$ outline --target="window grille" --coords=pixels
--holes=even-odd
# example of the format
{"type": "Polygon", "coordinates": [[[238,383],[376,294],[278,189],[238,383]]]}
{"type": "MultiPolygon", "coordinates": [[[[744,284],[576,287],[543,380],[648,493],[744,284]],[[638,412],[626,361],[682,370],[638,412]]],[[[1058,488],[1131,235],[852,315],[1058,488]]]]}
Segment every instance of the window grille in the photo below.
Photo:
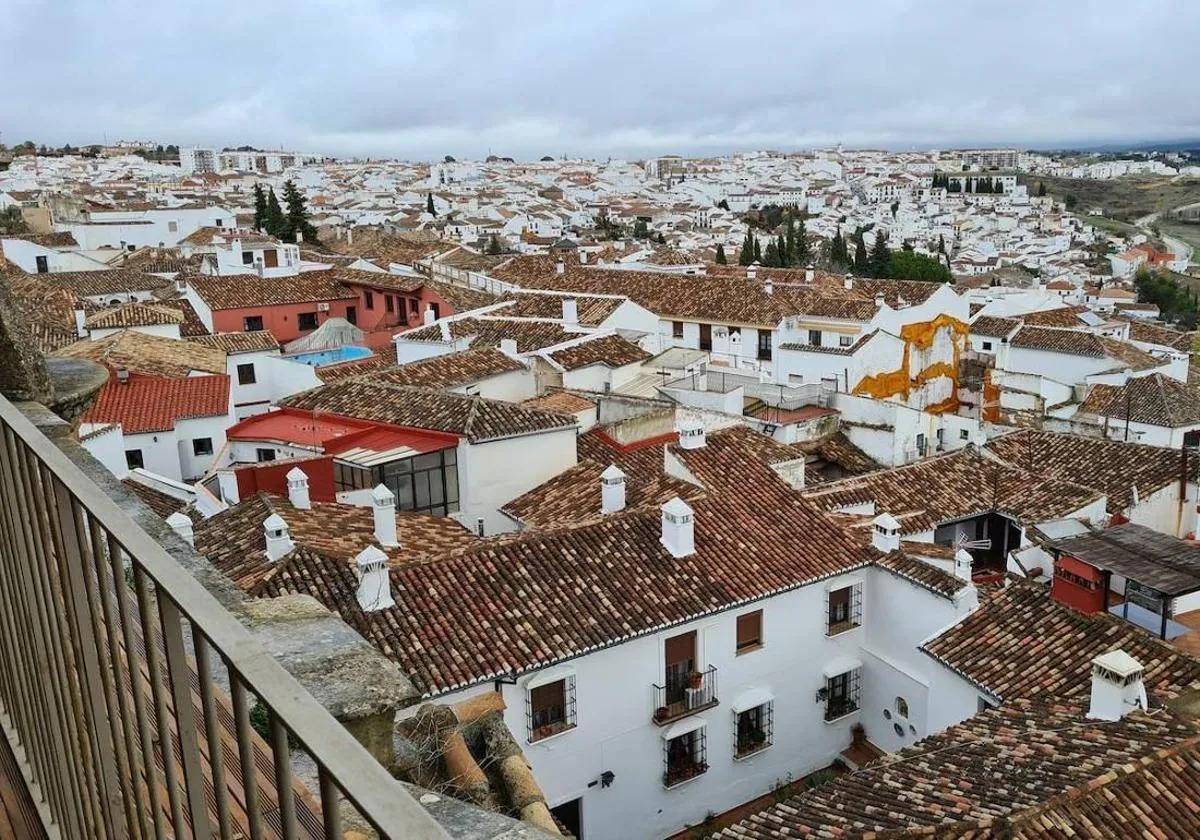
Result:
{"type": "Polygon", "coordinates": [[[664,766],[663,785],[669,788],[701,775],[707,771],[706,738],[704,726],[669,740],[664,740],[664,766]]]}
{"type": "Polygon", "coordinates": [[[574,676],[569,676],[557,681],[529,689],[525,693],[526,715],[528,741],[532,743],[570,729],[576,725],[576,697],[574,676]]]}
{"type": "Polygon", "coordinates": [[[861,680],[861,667],[826,679],[825,694],[825,721],[835,720],[858,710],[860,704],[861,680]]]}
{"type": "Polygon", "coordinates": [[[773,744],[773,702],[768,702],[743,711],[734,716],[735,757],[740,758],[746,757],[773,744]]]}
{"type": "Polygon", "coordinates": [[[862,583],[857,583],[850,586],[830,591],[828,595],[827,626],[827,635],[832,636],[860,626],[862,621],[862,583]]]}

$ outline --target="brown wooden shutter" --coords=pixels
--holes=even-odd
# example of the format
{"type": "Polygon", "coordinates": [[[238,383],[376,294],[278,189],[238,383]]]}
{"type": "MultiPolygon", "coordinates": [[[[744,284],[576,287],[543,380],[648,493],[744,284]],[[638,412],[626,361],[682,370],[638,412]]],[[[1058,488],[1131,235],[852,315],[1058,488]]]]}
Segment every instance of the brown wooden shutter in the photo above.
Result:
{"type": "Polygon", "coordinates": [[[696,631],[691,631],[667,639],[665,646],[665,658],[667,666],[695,661],[695,653],[696,631]]]}
{"type": "Polygon", "coordinates": [[[761,633],[762,611],[758,610],[737,617],[737,635],[736,646],[738,650],[755,646],[761,643],[761,633]]]}
{"type": "Polygon", "coordinates": [[[533,688],[530,692],[530,699],[531,707],[535,720],[538,719],[539,713],[548,710],[555,710],[555,717],[561,717],[561,710],[565,708],[565,680],[560,680],[555,682],[533,688]]]}

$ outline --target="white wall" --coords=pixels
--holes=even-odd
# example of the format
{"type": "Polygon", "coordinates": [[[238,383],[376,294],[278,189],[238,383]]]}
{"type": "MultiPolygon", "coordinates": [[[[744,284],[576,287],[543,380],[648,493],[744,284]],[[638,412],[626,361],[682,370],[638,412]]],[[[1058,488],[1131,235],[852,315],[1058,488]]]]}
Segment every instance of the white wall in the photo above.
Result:
{"type": "Polygon", "coordinates": [[[509,371],[468,384],[450,389],[454,393],[476,395],[486,398],[514,402],[520,402],[537,396],[537,382],[532,368],[509,371]]]}
{"type": "Polygon", "coordinates": [[[128,471],[125,455],[126,444],[121,426],[117,424],[109,426],[105,431],[89,436],[93,432],[101,427],[97,424],[81,423],[78,430],[82,446],[86,449],[114,475],[121,479],[128,471]]]}
{"type": "Polygon", "coordinates": [[[461,438],[457,450],[460,493],[460,512],[452,516],[474,532],[479,516],[485,520],[486,533],[515,530],[513,520],[498,511],[502,506],[576,464],[576,427],[473,444],[461,438]]]}
{"type": "Polygon", "coordinates": [[[175,208],[140,211],[96,211],[89,213],[89,223],[61,222],[55,224],[55,230],[71,232],[82,249],[89,250],[105,247],[120,248],[123,243],[139,247],[174,246],[201,227],[210,226],[236,228],[236,215],[231,211],[218,207],[175,208]]]}
{"type": "Polygon", "coordinates": [[[107,270],[108,265],[74,251],[61,251],[45,247],[29,241],[17,239],[4,239],[0,241],[5,258],[18,266],[27,273],[38,273],[37,257],[42,256],[46,258],[48,272],[88,271],[107,270]]]}
{"type": "Polygon", "coordinates": [[[319,386],[321,382],[313,366],[282,358],[277,350],[229,355],[227,359],[227,370],[231,385],[231,398],[236,416],[239,420],[267,410],[271,405],[288,396],[319,386]],[[245,364],[254,364],[256,381],[251,384],[239,385],[237,367],[245,364]]]}
{"type": "Polygon", "coordinates": [[[126,328],[94,328],[88,330],[88,336],[91,341],[98,341],[113,334],[126,330],[156,336],[174,339],[180,339],[180,330],[178,324],[156,324],[154,325],[142,325],[126,328]]]}

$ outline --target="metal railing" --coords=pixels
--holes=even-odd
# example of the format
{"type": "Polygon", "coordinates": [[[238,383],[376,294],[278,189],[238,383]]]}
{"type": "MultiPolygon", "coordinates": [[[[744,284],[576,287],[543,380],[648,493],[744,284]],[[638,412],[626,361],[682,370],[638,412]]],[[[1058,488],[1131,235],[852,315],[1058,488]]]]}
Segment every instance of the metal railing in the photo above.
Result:
{"type": "Polygon", "coordinates": [[[184,838],[342,837],[341,806],[352,808],[384,838],[446,838],[440,826],[299,683],[261,648],[249,632],[195,579],[8,401],[0,397],[0,727],[13,747],[49,835],[70,838],[184,838]],[[293,778],[293,749],[303,749],[316,765],[317,797],[293,778]],[[228,677],[229,697],[213,684],[220,676],[228,677]]]}
{"type": "Polygon", "coordinates": [[[717,705],[717,669],[713,665],[702,671],[668,671],[664,685],[653,684],[654,710],[653,722],[660,726],[717,705]]]}

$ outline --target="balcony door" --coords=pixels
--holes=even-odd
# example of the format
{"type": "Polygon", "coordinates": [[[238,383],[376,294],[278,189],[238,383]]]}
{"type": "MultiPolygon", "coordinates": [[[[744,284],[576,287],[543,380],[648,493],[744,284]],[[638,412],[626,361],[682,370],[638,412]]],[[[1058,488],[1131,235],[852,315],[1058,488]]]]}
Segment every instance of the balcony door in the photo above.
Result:
{"type": "Polygon", "coordinates": [[[665,675],[666,699],[669,704],[683,701],[689,682],[689,675],[697,669],[696,642],[696,631],[693,630],[667,639],[665,643],[665,675]]]}

